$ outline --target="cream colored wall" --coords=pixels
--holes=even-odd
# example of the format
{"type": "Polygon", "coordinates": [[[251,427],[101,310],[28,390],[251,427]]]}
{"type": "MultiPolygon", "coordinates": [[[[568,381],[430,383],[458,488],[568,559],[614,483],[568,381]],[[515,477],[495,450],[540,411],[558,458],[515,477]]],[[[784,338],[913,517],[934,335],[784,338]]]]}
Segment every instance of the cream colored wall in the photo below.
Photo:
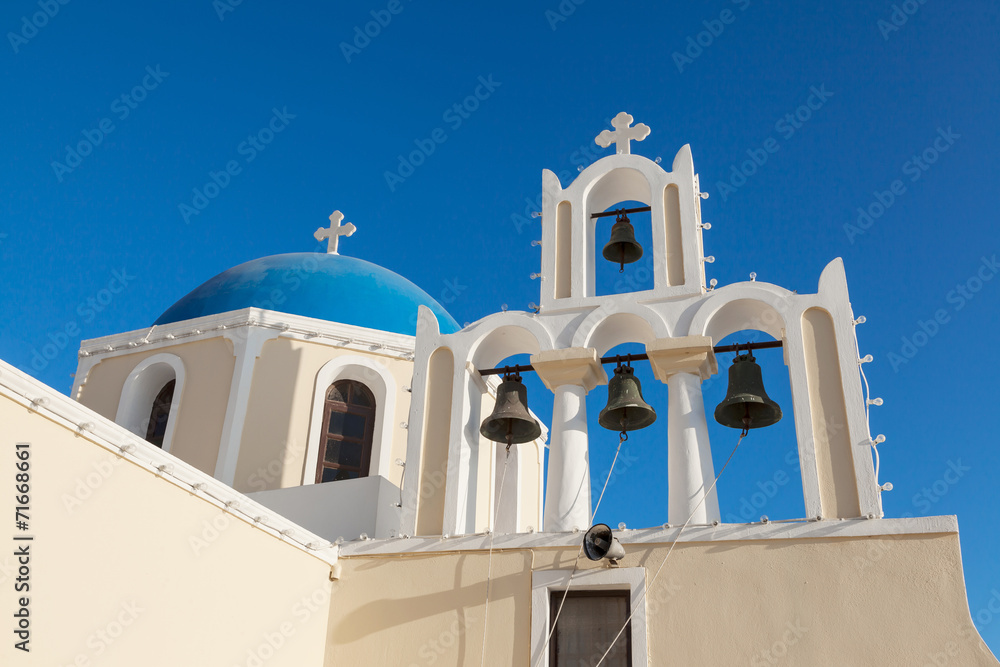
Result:
{"type": "MultiPolygon", "coordinates": [[[[854,665],[998,665],[973,626],[966,599],[957,533],[863,538],[789,539],[678,544],[647,598],[647,633],[651,665],[796,665],[812,667],[854,665]]],[[[342,578],[335,584],[326,664],[457,665],[480,664],[488,555],[480,551],[414,556],[342,557],[342,578]]],[[[569,548],[494,551],[486,665],[529,665],[531,570],[572,570],[579,549],[569,548]]],[[[646,567],[648,584],[669,550],[669,545],[628,545],[620,567],[646,567]]],[[[608,567],[580,559],[580,568],[608,567]]]]}
{"type": "Polygon", "coordinates": [[[222,337],[209,339],[105,358],[92,368],[81,386],[77,401],[111,420],[115,420],[123,386],[131,371],[146,358],[165,352],[182,358],[186,375],[182,395],[173,399],[181,401],[171,448],[172,454],[211,476],[215,471],[235,366],[234,348],[231,342],[222,337]]]}
{"type": "MultiPolygon", "coordinates": [[[[107,450],[67,428],[0,396],[5,479],[13,486],[15,442],[30,442],[30,520],[31,588],[29,592],[32,637],[30,654],[15,650],[10,629],[0,648],[0,664],[90,667],[175,667],[179,665],[247,665],[251,652],[268,654],[267,642],[280,645],[264,663],[268,666],[308,667],[322,665],[329,607],[330,565],[222,511],[210,503],[107,450]],[[323,605],[302,601],[314,595],[323,605]]],[[[0,615],[10,623],[14,612],[12,541],[0,556],[0,583],[6,593],[0,597],[0,615]]],[[[0,499],[0,510],[13,521],[13,490],[0,499]]]]}
{"type": "MultiPolygon", "coordinates": [[[[493,501],[499,481],[493,473],[501,474],[503,469],[498,467],[496,454],[498,449],[506,447],[480,436],[478,444],[479,449],[478,458],[476,504],[476,515],[475,524],[477,533],[487,529],[492,522],[491,511],[496,512],[493,501]]],[[[486,392],[482,397],[480,413],[483,419],[492,413],[495,406],[495,398],[486,392]]],[[[512,465],[508,470],[508,475],[517,474],[512,465]]]]}
{"type": "Polygon", "coordinates": [[[442,347],[435,350],[430,356],[426,373],[426,391],[422,393],[426,404],[422,412],[422,424],[412,426],[420,429],[419,451],[419,465],[415,498],[416,502],[415,535],[441,535],[443,528],[448,462],[451,415],[454,406],[453,393],[455,373],[453,352],[448,348],[442,347]]]}
{"type": "Polygon", "coordinates": [[[849,431],[847,427],[848,418],[838,357],[833,319],[825,309],[811,308],[803,313],[801,322],[806,371],[812,417],[812,431],[823,517],[851,518],[860,516],[861,512],[849,431]]]}
{"type": "MultiPolygon", "coordinates": [[[[396,382],[395,415],[389,430],[391,441],[390,462],[406,458],[406,431],[398,426],[408,418],[410,394],[402,389],[411,384],[413,366],[412,362],[371,352],[365,353],[322,344],[280,337],[266,342],[255,365],[246,419],[243,431],[234,485],[238,491],[259,491],[301,485],[304,466],[313,474],[317,461],[305,461],[317,374],[326,363],[339,357],[365,355],[387,368],[396,382]]],[[[402,478],[402,468],[391,464],[386,477],[398,487],[402,478]]]]}
{"type": "Polygon", "coordinates": [[[525,531],[530,527],[537,531],[542,530],[542,499],[540,494],[541,486],[540,481],[543,470],[543,454],[538,450],[544,445],[533,443],[527,443],[520,446],[520,450],[522,478],[522,487],[520,496],[521,508],[521,530],[525,531]]]}
{"type": "MultiPolygon", "coordinates": [[[[328,631],[326,666],[354,664],[408,667],[414,665],[434,665],[444,667],[479,665],[482,648],[487,557],[483,552],[454,554],[342,560],[342,578],[333,584],[333,596],[336,601],[332,606],[328,631]]],[[[506,667],[529,664],[531,599],[530,583],[531,555],[529,551],[497,552],[493,554],[486,664],[506,667]]]]}

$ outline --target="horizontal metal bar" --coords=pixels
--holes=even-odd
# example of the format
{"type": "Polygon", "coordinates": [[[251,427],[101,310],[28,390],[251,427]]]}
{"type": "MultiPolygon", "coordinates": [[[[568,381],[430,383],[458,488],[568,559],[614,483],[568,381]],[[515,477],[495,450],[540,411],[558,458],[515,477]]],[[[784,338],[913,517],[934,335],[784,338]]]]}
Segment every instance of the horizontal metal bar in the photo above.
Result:
{"type": "Polygon", "coordinates": [[[746,350],[779,348],[783,347],[783,341],[766,341],[768,342],[729,345],[721,346],[717,346],[712,349],[717,353],[724,352],[732,352],[740,350],[746,350]]]}
{"type": "Polygon", "coordinates": [[[511,373],[519,373],[523,371],[532,371],[535,369],[530,365],[516,365],[514,366],[507,366],[490,369],[480,370],[479,372],[481,376],[493,375],[511,373]]]}
{"type": "MultiPolygon", "coordinates": [[[[779,348],[783,346],[782,341],[766,341],[768,342],[738,344],[719,346],[714,346],[713,351],[717,353],[728,352],[734,352],[740,350],[747,350],[779,348]]],[[[633,361],[648,361],[648,354],[637,354],[613,355],[600,358],[601,365],[616,364],[620,362],[629,363],[633,361]]],[[[521,365],[507,366],[481,370],[479,372],[481,376],[534,371],[533,365],[521,365]]]]}
{"type": "Polygon", "coordinates": [[[651,211],[651,207],[647,206],[643,207],[628,209],[621,209],[599,213],[595,213],[591,215],[591,219],[603,217],[614,216],[621,214],[627,214],[651,211]]]}

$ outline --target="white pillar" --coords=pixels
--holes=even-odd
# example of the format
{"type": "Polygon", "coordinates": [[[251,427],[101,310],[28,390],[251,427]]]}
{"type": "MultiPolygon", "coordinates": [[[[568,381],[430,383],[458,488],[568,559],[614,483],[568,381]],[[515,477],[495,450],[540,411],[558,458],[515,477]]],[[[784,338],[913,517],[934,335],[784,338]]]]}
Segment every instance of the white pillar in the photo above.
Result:
{"type": "Polygon", "coordinates": [[[564,384],[555,388],[544,511],[544,531],[568,531],[575,527],[584,530],[588,529],[591,516],[591,505],[587,421],[585,396],[588,391],[583,386],[564,384]]]}
{"type": "Polygon", "coordinates": [[[668,431],[668,520],[671,525],[682,525],[691,517],[691,524],[706,524],[720,519],[716,488],[705,498],[705,493],[715,479],[701,387],[701,378],[695,374],[680,372],[669,376],[667,383],[669,390],[668,431]]]}
{"type": "Polygon", "coordinates": [[[259,327],[254,323],[249,323],[236,329],[232,329],[223,335],[233,343],[236,360],[224,421],[218,457],[213,477],[220,481],[241,490],[246,488],[245,480],[236,481],[235,478],[244,425],[248,408],[253,370],[265,342],[277,338],[281,333],[273,329],[259,327]]]}
{"type": "Polygon", "coordinates": [[[550,350],[531,357],[532,365],[541,380],[555,394],[550,438],[548,471],[544,505],[543,531],[568,531],[575,527],[584,530],[588,529],[591,518],[591,508],[587,421],[585,396],[590,389],[607,382],[607,377],[598,359],[596,350],[589,348],[569,348],[560,350],[550,350]]]}

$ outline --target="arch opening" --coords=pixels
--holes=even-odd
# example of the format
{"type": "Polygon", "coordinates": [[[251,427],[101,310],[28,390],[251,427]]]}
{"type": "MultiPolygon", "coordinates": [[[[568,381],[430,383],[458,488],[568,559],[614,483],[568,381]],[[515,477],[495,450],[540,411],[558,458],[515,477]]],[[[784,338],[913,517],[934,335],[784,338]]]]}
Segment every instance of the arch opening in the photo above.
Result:
{"type": "MultiPolygon", "coordinates": [[[[760,521],[762,516],[767,516],[769,520],[805,518],[805,506],[789,374],[784,362],[782,348],[754,350],[753,355],[761,369],[764,389],[769,398],[781,406],[782,419],[773,425],[749,431],[716,485],[721,518],[724,523],[748,523],[760,521]]],[[[729,352],[718,354],[719,373],[701,383],[708,426],[715,472],[718,476],[739,438],[739,430],[720,425],[714,416],[715,409],[726,397],[729,381],[729,371],[736,354],[729,352]]],[[[742,329],[715,341],[716,346],[776,340],[772,335],[757,329],[742,329]]]]}
{"type": "Polygon", "coordinates": [[[175,388],[176,380],[170,379],[163,387],[154,399],[148,420],[145,439],[158,447],[162,448],[167,427],[175,388]]]}
{"type": "Polygon", "coordinates": [[[178,356],[167,353],[159,353],[140,361],[126,379],[122,391],[115,422],[165,451],[170,451],[179,413],[185,377],[184,364],[178,356]]]}
{"type": "MultiPolygon", "coordinates": [[[[603,251],[610,238],[611,232],[617,216],[610,216],[587,220],[590,224],[594,241],[593,245],[594,265],[595,295],[603,296],[643,291],[653,289],[655,283],[652,220],[650,211],[627,214],[633,228],[636,242],[642,247],[643,256],[636,261],[623,266],[604,257],[603,251]]],[[[605,212],[649,206],[648,201],[634,200],[622,200],[604,208],[601,212],[605,212]]]]}
{"type": "Polygon", "coordinates": [[[548,334],[536,323],[532,321],[527,321],[523,323],[501,325],[492,330],[476,343],[470,357],[473,364],[477,369],[485,369],[501,366],[501,360],[506,360],[516,355],[526,358],[531,354],[536,354],[544,347],[548,348],[548,334]]]}
{"type": "MultiPolygon", "coordinates": [[[[623,522],[632,527],[661,525],[666,519],[667,493],[667,386],[656,379],[648,361],[633,361],[634,376],[639,380],[643,399],[657,412],[656,422],[645,428],[629,432],[627,439],[622,445],[616,462],[615,455],[619,441],[618,433],[601,427],[598,421],[600,412],[608,404],[608,385],[596,387],[587,395],[587,417],[590,469],[591,510],[598,508],[593,522],[603,522],[613,527],[623,522]],[[638,505],[627,491],[631,488],[647,488],[653,490],[648,502],[638,505]],[[597,503],[606,484],[604,496],[599,507],[597,503]]],[[[632,341],[619,343],[607,350],[602,356],[645,354],[645,343],[632,341]]],[[[604,367],[609,379],[613,376],[615,365],[609,364],[604,367]]]]}
{"type": "Polygon", "coordinates": [[[330,385],[326,393],[315,478],[315,482],[319,483],[367,477],[371,466],[372,449],[377,403],[374,393],[363,383],[353,380],[339,380],[330,385]]]}
{"type": "MultiPolygon", "coordinates": [[[[477,531],[489,527],[498,533],[512,533],[532,527],[540,530],[544,472],[544,447],[534,442],[512,445],[508,456],[505,444],[492,441],[478,434],[478,488],[485,490],[477,497],[487,501],[477,508],[476,521],[477,531]]],[[[527,394],[527,407],[541,427],[543,439],[551,422],[553,395],[534,372],[525,372],[520,375],[527,394]]],[[[480,413],[469,423],[470,431],[473,425],[478,433],[481,423],[494,411],[495,403],[492,390],[483,392],[480,413]]],[[[496,367],[530,364],[530,354],[513,354],[497,362],[496,367]]],[[[492,377],[491,384],[503,380],[501,375],[492,377]]]]}
{"type": "Polygon", "coordinates": [[[643,346],[648,345],[656,339],[657,335],[651,323],[638,314],[630,312],[617,312],[607,316],[592,330],[583,346],[595,349],[599,357],[608,356],[609,351],[622,344],[631,343],[637,343],[643,346]]]}

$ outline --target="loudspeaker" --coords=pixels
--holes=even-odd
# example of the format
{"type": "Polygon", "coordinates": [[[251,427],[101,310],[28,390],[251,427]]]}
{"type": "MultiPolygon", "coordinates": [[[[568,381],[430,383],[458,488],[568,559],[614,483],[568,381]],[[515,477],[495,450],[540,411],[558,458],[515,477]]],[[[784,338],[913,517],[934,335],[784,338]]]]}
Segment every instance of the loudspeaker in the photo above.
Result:
{"type": "Polygon", "coordinates": [[[614,537],[611,528],[605,524],[595,524],[584,536],[583,548],[587,558],[593,561],[598,561],[604,558],[614,561],[619,560],[625,556],[625,552],[619,541],[614,537]]]}

